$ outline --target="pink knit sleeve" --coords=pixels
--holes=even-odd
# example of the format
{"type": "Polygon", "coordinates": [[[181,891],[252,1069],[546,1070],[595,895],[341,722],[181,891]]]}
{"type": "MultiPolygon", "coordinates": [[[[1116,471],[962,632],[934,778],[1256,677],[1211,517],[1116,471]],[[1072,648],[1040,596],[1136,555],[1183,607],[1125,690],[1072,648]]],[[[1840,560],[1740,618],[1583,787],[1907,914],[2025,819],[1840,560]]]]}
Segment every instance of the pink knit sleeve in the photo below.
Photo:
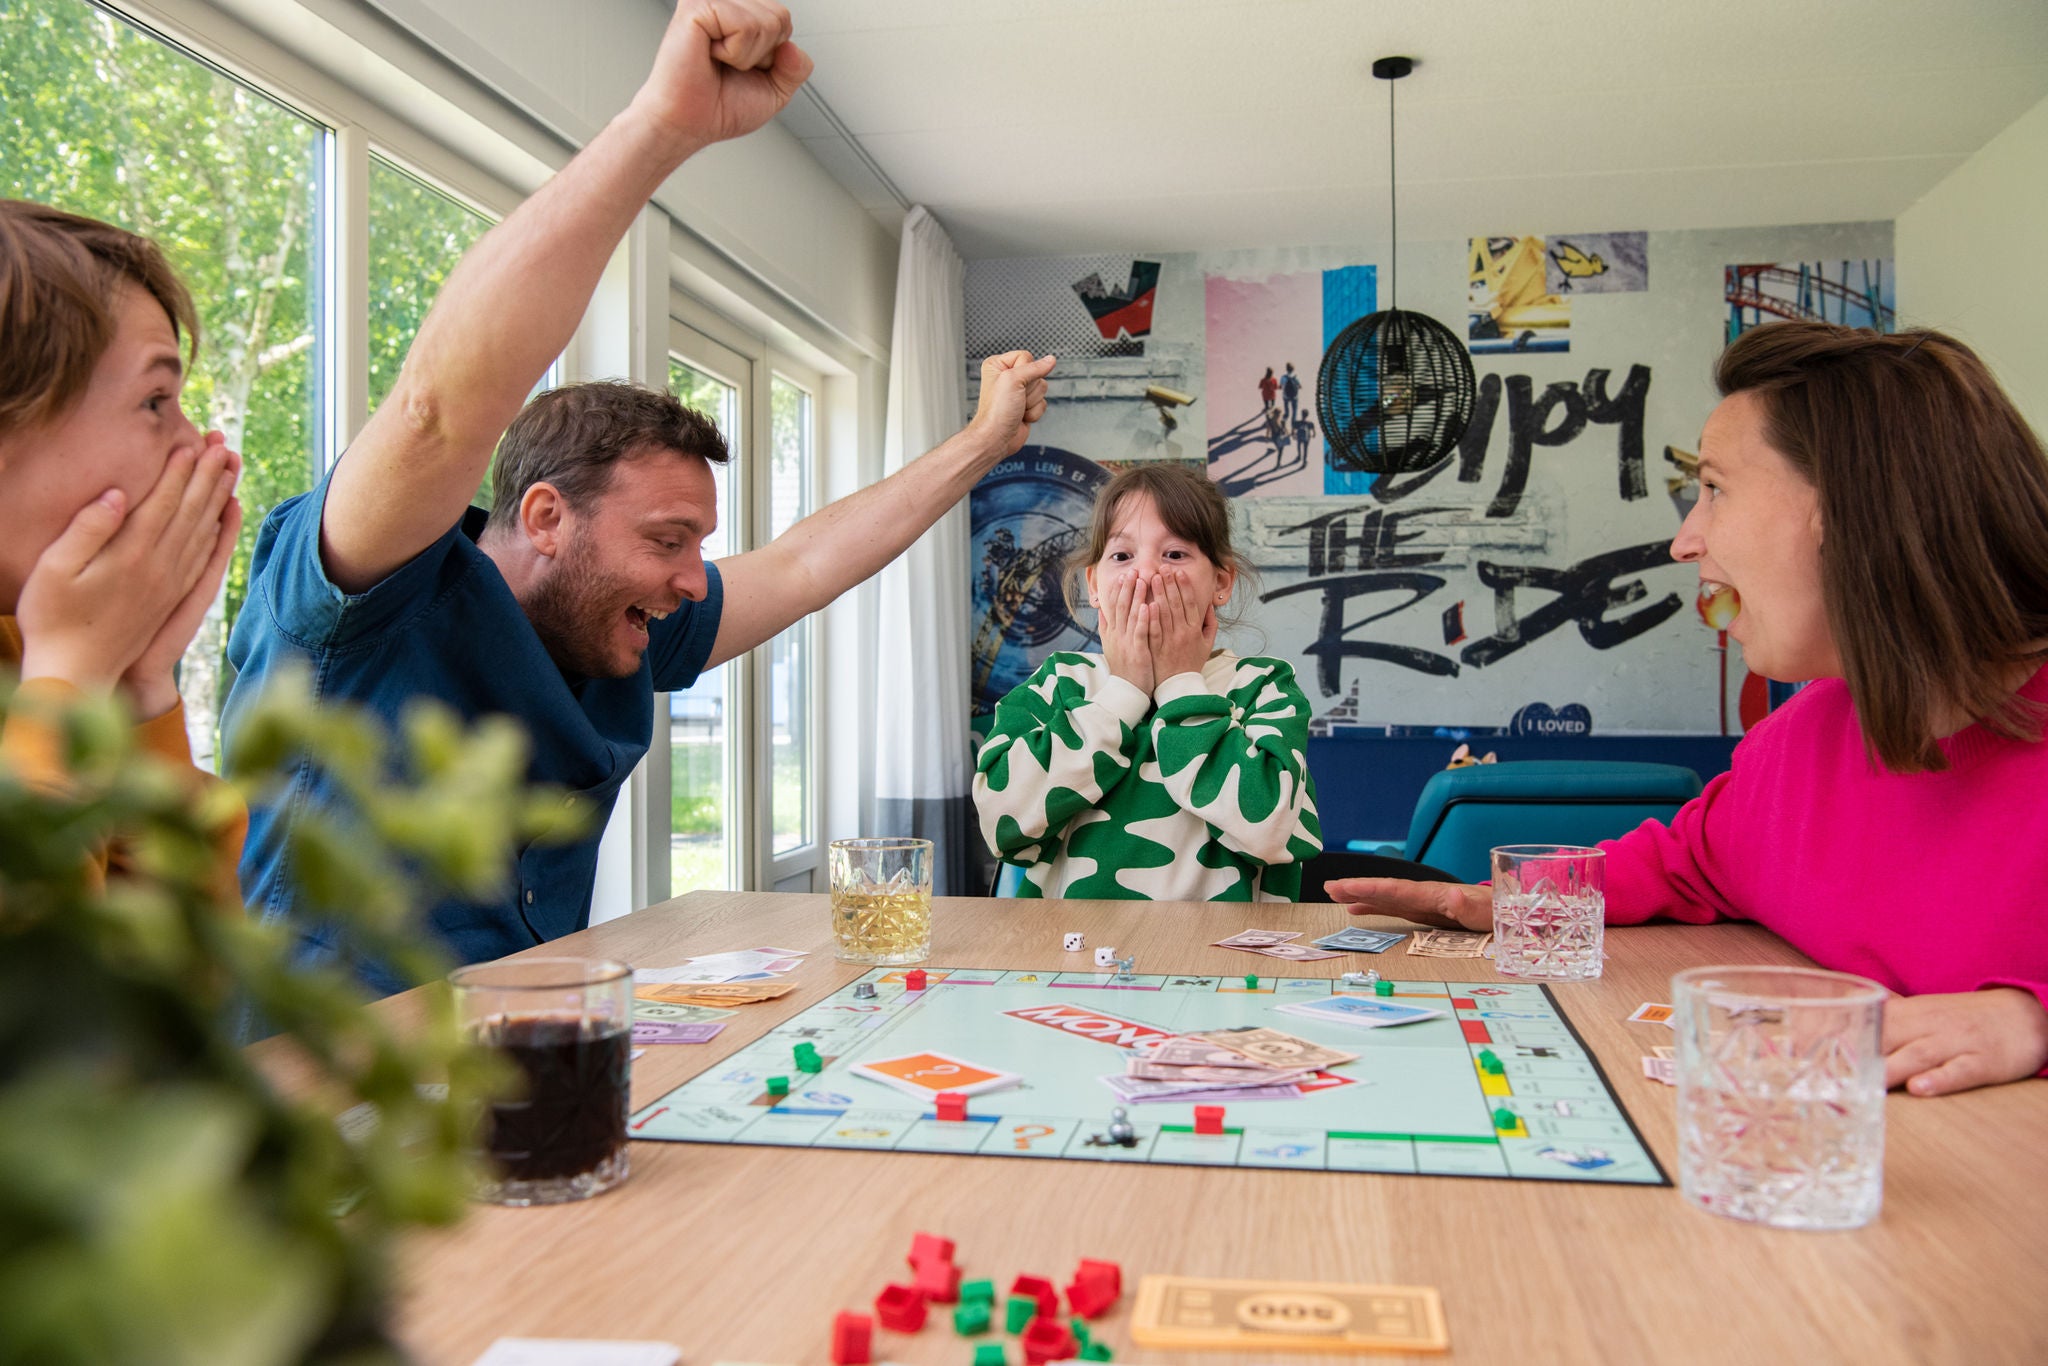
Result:
{"type": "Polygon", "coordinates": [[[1713,847],[1707,837],[1708,828],[1725,828],[1730,822],[1720,808],[1727,804],[1733,772],[1716,775],[1699,795],[1675,813],[1669,825],[1650,819],[1626,836],[1599,845],[1606,853],[1606,920],[1613,925],[1638,924],[1658,917],[1704,924],[1736,913],[1717,887],[1716,870],[1706,852],[1713,847]]]}
{"type": "MultiPolygon", "coordinates": [[[[2013,977],[1999,977],[1978,982],[1971,990],[1982,990],[1996,988],[2011,988],[2026,992],[2034,996],[2043,1007],[2044,1011],[2048,1011],[2048,983],[2025,980],[2013,977]]],[[[2048,1075],[2048,1069],[2044,1069],[2044,1075],[2048,1075]]]]}
{"type": "MultiPolygon", "coordinates": [[[[1990,988],[2013,988],[2032,994],[2046,1012],[2048,1010],[2048,983],[2001,978],[1980,982],[1972,990],[1982,990],[1990,988]]],[[[2035,1076],[2041,1078],[2048,1078],[2048,1066],[2044,1066],[2035,1076]]]]}

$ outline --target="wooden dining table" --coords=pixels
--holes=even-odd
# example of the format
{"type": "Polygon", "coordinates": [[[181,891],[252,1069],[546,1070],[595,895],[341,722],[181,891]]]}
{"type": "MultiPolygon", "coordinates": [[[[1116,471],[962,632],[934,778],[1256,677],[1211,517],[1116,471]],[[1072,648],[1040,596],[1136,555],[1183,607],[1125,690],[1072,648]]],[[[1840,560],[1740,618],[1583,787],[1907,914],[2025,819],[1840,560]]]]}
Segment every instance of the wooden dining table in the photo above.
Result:
{"type": "MultiPolygon", "coordinates": [[[[1440,1291],[1449,1333],[1448,1356],[1375,1358],[1489,1363],[2048,1363],[2048,1081],[2028,1080],[1944,1098],[1888,1097],[1883,1212],[1864,1229],[1830,1233],[1781,1231],[1704,1214],[1667,1188],[1397,1174],[1284,1171],[636,1141],[626,1184],[584,1203],[523,1209],[477,1206],[459,1226],[407,1236],[397,1273],[399,1337],[425,1366],[467,1366],[498,1337],[647,1339],[677,1344],[686,1363],[824,1363],[835,1312],[868,1311],[884,1284],[908,1278],[904,1255],[920,1230],[954,1239],[969,1278],[1031,1271],[1063,1283],[1081,1257],[1122,1265],[1126,1296],[1094,1329],[1122,1361],[1273,1361],[1272,1355],[1146,1351],[1129,1339],[1130,1290],[1143,1274],[1431,1286],[1440,1291]]],[[[1139,972],[1329,976],[1365,964],[1411,980],[1493,981],[1491,961],[1403,954],[1279,964],[1211,945],[1251,924],[1318,935],[1352,924],[1405,928],[1328,906],[940,899],[934,904],[932,967],[1072,970],[1061,936],[1070,930],[1136,958],[1139,972]]],[[[834,958],[825,896],[699,891],[535,949],[666,968],[698,955],[772,944],[810,951],[782,999],[742,1006],[709,1044],[650,1046],[632,1067],[636,1110],[867,971],[834,958]]],[[[1672,973],[1701,964],[1801,964],[1802,956],[1761,927],[1730,923],[1611,928],[1603,977],[1553,991],[1664,1169],[1676,1176],[1675,1090],[1645,1076],[1640,1058],[1673,1038],[1666,1026],[1626,1020],[1639,1003],[1668,1001],[1672,973]]],[[[974,1346],[937,1313],[917,1335],[876,1331],[876,1360],[965,1365],[974,1346]]]]}

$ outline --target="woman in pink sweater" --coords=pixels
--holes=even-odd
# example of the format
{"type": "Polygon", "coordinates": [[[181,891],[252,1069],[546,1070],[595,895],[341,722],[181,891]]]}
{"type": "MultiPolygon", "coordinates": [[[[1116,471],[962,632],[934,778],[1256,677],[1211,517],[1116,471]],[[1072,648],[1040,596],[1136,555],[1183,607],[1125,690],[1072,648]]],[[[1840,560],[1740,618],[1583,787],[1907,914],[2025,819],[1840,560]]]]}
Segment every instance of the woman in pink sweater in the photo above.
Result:
{"type": "MultiPolygon", "coordinates": [[[[1782,323],[1749,331],[1724,352],[1715,375],[1723,398],[1701,434],[1701,497],[1671,547],[1675,558],[1699,566],[1702,594],[1730,593],[1739,609],[1730,627],[1751,670],[1778,680],[1817,680],[1746,735],[1725,772],[1673,817],[1606,844],[1608,922],[1750,920],[1768,927],[1822,966],[1869,976],[1902,994],[1886,1008],[1887,1084],[1930,1096],[2037,1075],[2048,1066],[2048,546],[2048,455],[1981,361],[1964,345],[1931,330],[1886,336],[1822,323],[1782,323]]],[[[1325,885],[1354,911],[1485,930],[1493,920],[1488,887],[1351,878],[1325,885]]]]}

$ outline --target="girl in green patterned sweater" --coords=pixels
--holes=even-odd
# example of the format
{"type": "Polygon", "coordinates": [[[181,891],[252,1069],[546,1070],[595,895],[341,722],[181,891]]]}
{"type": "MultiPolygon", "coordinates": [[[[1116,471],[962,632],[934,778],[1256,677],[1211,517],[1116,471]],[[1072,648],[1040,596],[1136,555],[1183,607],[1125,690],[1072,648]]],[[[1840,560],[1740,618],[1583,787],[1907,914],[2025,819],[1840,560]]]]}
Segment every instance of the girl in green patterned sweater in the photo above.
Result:
{"type": "Polygon", "coordinates": [[[1025,870],[1021,896],[1168,900],[1293,901],[1300,891],[1302,862],[1321,851],[1321,836],[1305,754],[1310,713],[1289,663],[1214,649],[1219,617],[1240,574],[1225,496],[1204,474],[1179,465],[1137,465],[1112,478],[1095,505],[1088,548],[1066,568],[1084,570],[1089,600],[1100,612],[1101,654],[1057,652],[1000,702],[978,758],[974,792],[984,836],[1000,858],[1025,870]]]}

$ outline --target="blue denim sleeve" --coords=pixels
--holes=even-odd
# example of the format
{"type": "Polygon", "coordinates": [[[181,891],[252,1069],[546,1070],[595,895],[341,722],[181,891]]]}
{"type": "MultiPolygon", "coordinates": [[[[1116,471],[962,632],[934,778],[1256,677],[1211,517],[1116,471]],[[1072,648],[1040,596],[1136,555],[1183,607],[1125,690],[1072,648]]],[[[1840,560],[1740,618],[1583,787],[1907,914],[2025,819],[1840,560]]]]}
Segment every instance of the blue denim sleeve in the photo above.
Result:
{"type": "Polygon", "coordinates": [[[460,524],[405,564],[363,593],[347,594],[327,578],[320,548],[320,522],[329,483],[326,478],[312,491],[278,505],[265,520],[252,561],[252,591],[260,595],[278,629],[305,648],[335,648],[400,627],[432,604],[441,592],[473,567],[468,558],[482,555],[464,535],[460,524]]]}
{"type": "Polygon", "coordinates": [[[702,672],[714,644],[722,614],[723,593],[722,578],[715,563],[707,563],[707,592],[702,602],[685,603],[682,609],[651,626],[648,654],[655,692],[684,690],[691,686],[702,672]]]}

